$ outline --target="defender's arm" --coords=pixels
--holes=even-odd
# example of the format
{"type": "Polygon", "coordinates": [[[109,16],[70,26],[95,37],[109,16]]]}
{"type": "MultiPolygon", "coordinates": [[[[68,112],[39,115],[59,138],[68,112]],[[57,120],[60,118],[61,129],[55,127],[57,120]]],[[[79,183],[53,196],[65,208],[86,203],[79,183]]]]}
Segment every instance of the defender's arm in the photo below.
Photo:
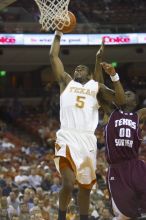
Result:
{"type": "Polygon", "coordinates": [[[110,103],[113,102],[119,106],[122,105],[126,104],[125,103],[125,95],[124,90],[120,82],[119,77],[115,70],[112,66],[112,65],[104,62],[101,64],[107,74],[110,75],[111,78],[113,82],[114,88],[114,90],[112,90],[107,87],[103,84],[100,84],[100,88],[99,92],[101,93],[102,100],[103,98],[105,101],[110,103]]]}
{"type": "Polygon", "coordinates": [[[103,55],[104,49],[104,40],[102,40],[102,44],[98,51],[97,51],[96,55],[96,59],[94,72],[93,77],[94,80],[100,82],[100,83],[104,83],[104,80],[102,71],[102,67],[100,63],[102,62],[103,55]]]}

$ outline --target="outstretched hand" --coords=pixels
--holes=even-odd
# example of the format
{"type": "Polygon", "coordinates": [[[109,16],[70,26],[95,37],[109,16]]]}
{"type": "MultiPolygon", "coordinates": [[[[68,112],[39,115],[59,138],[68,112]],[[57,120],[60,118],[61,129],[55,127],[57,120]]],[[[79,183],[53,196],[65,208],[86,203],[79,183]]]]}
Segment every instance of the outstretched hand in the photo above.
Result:
{"type": "Polygon", "coordinates": [[[102,60],[104,49],[104,39],[102,39],[102,43],[99,49],[96,54],[96,58],[100,60],[102,60]]]}
{"type": "Polygon", "coordinates": [[[116,74],[116,70],[115,69],[111,64],[104,62],[102,62],[100,63],[102,67],[108,75],[113,76],[116,74]]]}

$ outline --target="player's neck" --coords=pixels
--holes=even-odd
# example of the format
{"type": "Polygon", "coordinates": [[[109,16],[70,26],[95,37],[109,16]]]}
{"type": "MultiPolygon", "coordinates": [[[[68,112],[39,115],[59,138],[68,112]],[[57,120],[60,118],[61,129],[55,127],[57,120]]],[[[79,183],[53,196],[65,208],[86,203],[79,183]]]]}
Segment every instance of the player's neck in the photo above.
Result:
{"type": "Polygon", "coordinates": [[[133,108],[128,106],[125,106],[120,109],[124,112],[130,113],[128,112],[133,112],[135,110],[133,108]]]}

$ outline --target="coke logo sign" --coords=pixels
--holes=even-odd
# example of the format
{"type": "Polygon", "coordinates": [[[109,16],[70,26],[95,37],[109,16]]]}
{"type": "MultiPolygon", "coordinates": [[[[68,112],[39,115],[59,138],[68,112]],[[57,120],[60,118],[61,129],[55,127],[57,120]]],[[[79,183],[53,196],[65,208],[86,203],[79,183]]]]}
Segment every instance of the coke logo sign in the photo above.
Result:
{"type": "Polygon", "coordinates": [[[104,36],[103,38],[105,43],[129,43],[130,42],[130,38],[127,36],[122,36],[124,37],[120,36],[113,37],[109,36],[104,36]]]}
{"type": "Polygon", "coordinates": [[[5,36],[3,37],[4,36],[0,37],[0,43],[3,44],[15,44],[16,40],[14,37],[7,37],[5,36]]]}

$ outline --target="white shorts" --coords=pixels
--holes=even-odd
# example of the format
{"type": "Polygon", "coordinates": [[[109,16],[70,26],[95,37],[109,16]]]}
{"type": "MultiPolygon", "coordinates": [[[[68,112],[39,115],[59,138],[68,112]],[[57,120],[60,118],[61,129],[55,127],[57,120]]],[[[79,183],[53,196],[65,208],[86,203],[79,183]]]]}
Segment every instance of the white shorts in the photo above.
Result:
{"type": "Polygon", "coordinates": [[[76,176],[76,179],[79,184],[84,185],[85,188],[92,188],[92,186],[96,181],[96,173],[95,175],[96,167],[97,147],[97,141],[96,137],[93,133],[87,132],[83,132],[72,130],[64,129],[60,129],[57,133],[57,137],[55,151],[55,164],[58,171],[59,171],[59,163],[60,157],[64,157],[68,159],[76,176]]]}

